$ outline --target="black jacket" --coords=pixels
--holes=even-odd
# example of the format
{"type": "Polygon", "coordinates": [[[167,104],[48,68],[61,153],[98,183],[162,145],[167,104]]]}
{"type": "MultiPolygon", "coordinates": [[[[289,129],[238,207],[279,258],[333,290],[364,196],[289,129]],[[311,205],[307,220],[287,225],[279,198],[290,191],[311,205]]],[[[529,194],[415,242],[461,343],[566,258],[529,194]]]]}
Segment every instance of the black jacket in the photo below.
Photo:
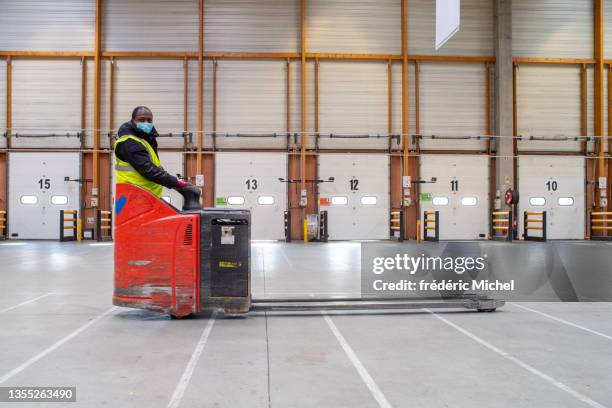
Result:
{"type": "MultiPolygon", "coordinates": [[[[178,179],[164,170],[163,167],[154,165],[151,160],[147,150],[142,144],[130,139],[118,144],[115,150],[116,156],[123,161],[127,162],[139,172],[144,177],[149,180],[168,188],[176,188],[178,179]]],[[[143,139],[149,143],[157,154],[157,143],[155,138],[158,134],[154,127],[150,135],[145,133],[133,125],[130,120],[121,126],[118,131],[118,137],[132,135],[143,139]]]]}

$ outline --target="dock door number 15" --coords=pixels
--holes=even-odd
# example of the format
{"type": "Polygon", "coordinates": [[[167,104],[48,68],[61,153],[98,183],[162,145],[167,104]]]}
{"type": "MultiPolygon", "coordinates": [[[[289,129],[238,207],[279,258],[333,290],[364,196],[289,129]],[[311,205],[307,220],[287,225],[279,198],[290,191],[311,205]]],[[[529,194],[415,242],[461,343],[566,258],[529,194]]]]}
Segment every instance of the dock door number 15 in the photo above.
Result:
{"type": "Polygon", "coordinates": [[[50,183],[50,179],[46,178],[45,179],[43,175],[43,178],[39,179],[38,182],[39,186],[41,190],[46,190],[50,189],[51,185],[50,183]]]}

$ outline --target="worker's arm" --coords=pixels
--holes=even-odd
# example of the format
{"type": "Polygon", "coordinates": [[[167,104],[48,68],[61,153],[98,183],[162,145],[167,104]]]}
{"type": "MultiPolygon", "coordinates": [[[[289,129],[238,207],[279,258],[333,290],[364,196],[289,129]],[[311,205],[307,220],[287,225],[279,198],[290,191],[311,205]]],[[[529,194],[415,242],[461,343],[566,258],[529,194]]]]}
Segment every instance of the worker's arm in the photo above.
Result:
{"type": "Polygon", "coordinates": [[[146,148],[140,143],[129,139],[119,144],[116,149],[116,153],[119,158],[120,159],[127,162],[144,177],[149,180],[168,188],[175,188],[180,185],[178,179],[164,170],[161,166],[156,166],[151,162],[149,154],[146,148]]]}

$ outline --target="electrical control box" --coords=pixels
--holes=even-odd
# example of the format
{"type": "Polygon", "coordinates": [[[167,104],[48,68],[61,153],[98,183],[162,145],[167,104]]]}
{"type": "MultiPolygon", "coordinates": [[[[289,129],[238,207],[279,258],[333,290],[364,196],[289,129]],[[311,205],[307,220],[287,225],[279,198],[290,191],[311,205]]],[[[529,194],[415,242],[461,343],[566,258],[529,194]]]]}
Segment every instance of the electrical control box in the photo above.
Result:
{"type": "Polygon", "coordinates": [[[307,203],[307,191],[306,189],[302,189],[300,193],[300,207],[306,207],[307,203]]]}

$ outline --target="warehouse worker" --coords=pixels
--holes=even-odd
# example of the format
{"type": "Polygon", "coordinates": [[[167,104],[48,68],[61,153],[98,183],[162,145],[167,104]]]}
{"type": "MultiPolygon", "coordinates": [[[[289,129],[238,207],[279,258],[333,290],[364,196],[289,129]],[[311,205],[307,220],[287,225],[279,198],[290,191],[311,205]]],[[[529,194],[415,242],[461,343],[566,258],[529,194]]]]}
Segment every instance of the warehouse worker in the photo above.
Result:
{"type": "Polygon", "coordinates": [[[187,195],[191,197],[195,195],[199,198],[200,190],[191,184],[170,174],[162,167],[157,151],[157,142],[155,138],[159,136],[153,124],[153,115],[150,109],[144,106],[138,106],[133,110],[131,120],[120,126],[118,133],[118,138],[114,145],[116,182],[133,184],[145,189],[160,198],[164,187],[175,189],[187,199],[187,195]]]}

